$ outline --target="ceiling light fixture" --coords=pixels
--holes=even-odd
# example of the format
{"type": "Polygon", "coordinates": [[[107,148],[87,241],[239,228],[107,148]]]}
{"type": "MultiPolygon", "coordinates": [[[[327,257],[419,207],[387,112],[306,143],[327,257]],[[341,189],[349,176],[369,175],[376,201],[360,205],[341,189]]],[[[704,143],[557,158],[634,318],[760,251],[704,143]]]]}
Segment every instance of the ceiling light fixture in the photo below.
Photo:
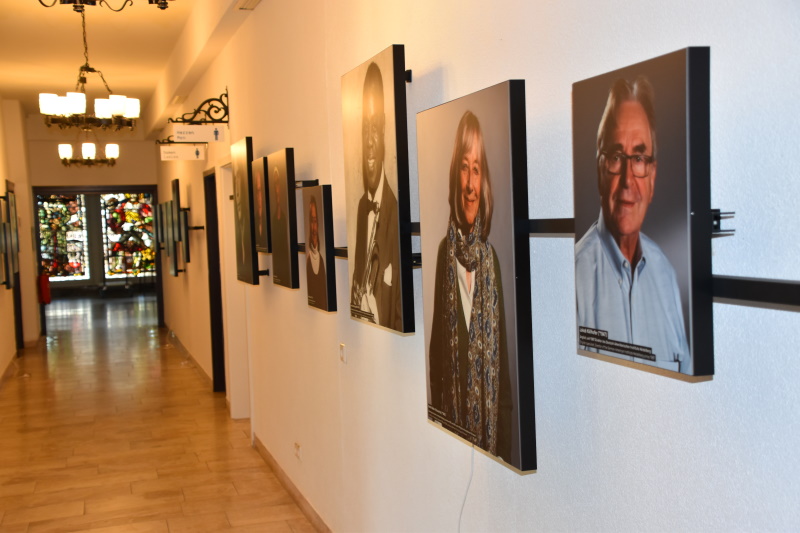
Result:
{"type": "MultiPolygon", "coordinates": [[[[106,0],[54,0],[49,4],[42,0],[38,0],[40,4],[46,7],[52,7],[57,4],[64,5],[72,5],[74,11],[84,13],[84,6],[96,6],[99,1],[100,5],[104,5],[113,11],[118,12],[122,11],[128,5],[133,5],[133,0],[123,0],[123,1],[119,8],[112,7],[106,0]]],[[[160,10],[164,10],[168,8],[168,1],[174,1],[172,0],[148,0],[149,5],[156,5],[160,10]]]]}
{"type": "Polygon", "coordinates": [[[66,166],[78,165],[79,166],[98,166],[102,165],[109,166],[114,166],[119,155],[119,145],[114,143],[109,143],[104,146],[104,157],[100,158],[96,158],[97,152],[95,143],[91,142],[81,143],[81,158],[73,158],[73,145],[64,143],[58,145],[58,152],[62,162],[66,166]]]}
{"type": "Polygon", "coordinates": [[[78,81],[74,92],[68,92],[65,97],[50,93],[39,93],[39,107],[48,127],[56,123],[60,128],[79,127],[83,129],[95,127],[106,128],[112,127],[118,130],[124,127],[133,129],[140,112],[140,103],[139,99],[113,94],[101,71],[92,68],[89,64],[86,31],[85,13],[81,10],[82,29],[85,63],[79,67],[78,81]],[[97,98],[94,103],[95,109],[95,114],[87,113],[86,104],[85,84],[87,80],[86,75],[94,72],[99,75],[109,94],[107,99],[97,98]]]}

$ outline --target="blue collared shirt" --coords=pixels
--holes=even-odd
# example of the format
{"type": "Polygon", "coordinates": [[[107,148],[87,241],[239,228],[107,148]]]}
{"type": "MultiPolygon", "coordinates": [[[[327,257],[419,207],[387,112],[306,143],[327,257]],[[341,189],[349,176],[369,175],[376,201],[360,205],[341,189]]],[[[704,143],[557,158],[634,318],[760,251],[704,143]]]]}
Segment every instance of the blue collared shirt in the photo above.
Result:
{"type": "MultiPolygon", "coordinates": [[[[634,270],[623,255],[613,237],[607,229],[601,212],[600,216],[575,246],[576,291],[577,299],[577,322],[580,336],[580,327],[607,332],[608,342],[603,341],[608,350],[584,345],[580,348],[684,373],[691,373],[691,358],[686,337],[679,290],[674,269],[658,245],[641,232],[639,238],[642,255],[634,270]],[[631,350],[636,351],[645,346],[644,352],[651,350],[656,360],[630,356],[631,350]],[[614,348],[614,342],[635,346],[629,347],[621,344],[614,348]]],[[[601,337],[602,333],[592,332],[601,337]]]]}

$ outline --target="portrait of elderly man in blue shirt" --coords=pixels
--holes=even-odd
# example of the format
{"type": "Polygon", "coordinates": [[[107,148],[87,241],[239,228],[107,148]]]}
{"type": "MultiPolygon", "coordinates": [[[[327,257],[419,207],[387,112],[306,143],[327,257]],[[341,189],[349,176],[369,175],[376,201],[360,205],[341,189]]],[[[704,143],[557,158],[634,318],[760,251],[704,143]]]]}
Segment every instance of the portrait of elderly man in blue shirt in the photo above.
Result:
{"type": "Polygon", "coordinates": [[[632,82],[621,78],[613,84],[598,128],[596,162],[601,209],[598,219],[575,245],[575,256],[578,327],[608,332],[602,343],[581,344],[583,348],[670,370],[691,374],[691,358],[687,343],[680,294],[674,269],[658,245],[641,231],[649,206],[654,198],[657,170],[657,151],[653,89],[647,78],[640,76],[632,82]]]}

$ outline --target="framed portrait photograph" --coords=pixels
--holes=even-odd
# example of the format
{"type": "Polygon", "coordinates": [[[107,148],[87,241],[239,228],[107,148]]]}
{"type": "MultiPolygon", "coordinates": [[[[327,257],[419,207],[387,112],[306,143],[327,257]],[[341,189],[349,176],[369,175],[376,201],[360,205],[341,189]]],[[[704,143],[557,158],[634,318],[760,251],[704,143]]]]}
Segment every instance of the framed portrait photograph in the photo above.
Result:
{"type": "Polygon", "coordinates": [[[259,285],[259,271],[257,254],[255,249],[253,211],[251,163],[253,159],[252,137],[248,137],[231,144],[231,155],[234,193],[235,228],[237,271],[237,280],[254,285],[259,285]]]}
{"type": "Polygon", "coordinates": [[[188,219],[189,215],[188,209],[181,209],[179,212],[179,226],[182,237],[182,240],[180,244],[182,252],[182,256],[184,264],[188,264],[191,258],[189,232],[189,223],[188,219]]]}
{"type": "Polygon", "coordinates": [[[10,252],[10,259],[12,278],[9,288],[13,287],[15,280],[13,275],[19,273],[19,254],[20,250],[19,235],[19,219],[17,209],[15,186],[13,182],[6,180],[6,219],[9,223],[11,232],[9,241],[7,247],[10,252]]]}
{"type": "Polygon", "coordinates": [[[5,221],[3,204],[0,202],[0,275],[0,282],[8,288],[10,288],[9,284],[10,268],[10,259],[9,255],[8,244],[10,241],[10,225],[5,221]]]}
{"type": "Polygon", "coordinates": [[[525,117],[525,89],[523,80],[511,80],[457,99],[417,114],[418,171],[419,169],[424,326],[426,351],[428,419],[519,471],[536,470],[536,456],[528,219],[527,152],[525,117]]]}
{"type": "Polygon", "coordinates": [[[408,145],[404,53],[403,45],[393,45],[342,76],[342,109],[346,199],[348,257],[348,277],[350,281],[350,317],[402,333],[414,332],[414,323],[408,171],[408,145]]]}
{"type": "Polygon", "coordinates": [[[174,179],[171,181],[172,195],[172,212],[173,210],[172,218],[174,226],[173,233],[173,240],[177,242],[181,242],[184,240],[185,236],[182,229],[180,221],[181,206],[180,183],[180,179],[174,179]]]}
{"type": "Polygon", "coordinates": [[[266,182],[267,172],[267,160],[264,156],[254,160],[251,165],[252,181],[253,186],[252,193],[254,208],[253,214],[254,218],[255,242],[255,247],[257,252],[266,253],[271,253],[271,242],[269,208],[269,189],[266,182]]]}
{"type": "Polygon", "coordinates": [[[295,179],[294,154],[293,148],[285,148],[267,156],[269,195],[269,209],[272,250],[272,272],[273,282],[278,285],[294,289],[299,288],[297,233],[295,179]]]}
{"type": "MultiPolygon", "coordinates": [[[[164,203],[160,203],[155,206],[154,218],[156,237],[156,242],[160,244],[161,243],[165,242],[164,221],[164,203]]],[[[161,249],[159,247],[157,250],[161,249]]]]}
{"type": "Polygon", "coordinates": [[[710,181],[709,48],[695,47],[674,52],[573,84],[573,137],[577,346],[581,354],[676,376],[710,376],[714,373],[713,350],[710,181]]]}
{"type": "Polygon", "coordinates": [[[177,246],[175,238],[176,225],[174,219],[174,201],[171,200],[164,203],[165,223],[166,252],[168,257],[168,268],[170,276],[177,277],[179,273],[177,246]]]}
{"type": "Polygon", "coordinates": [[[308,305],[325,311],[332,312],[337,310],[333,237],[332,197],[330,184],[303,188],[303,212],[306,235],[305,245],[306,255],[306,282],[308,298],[308,305]]]}

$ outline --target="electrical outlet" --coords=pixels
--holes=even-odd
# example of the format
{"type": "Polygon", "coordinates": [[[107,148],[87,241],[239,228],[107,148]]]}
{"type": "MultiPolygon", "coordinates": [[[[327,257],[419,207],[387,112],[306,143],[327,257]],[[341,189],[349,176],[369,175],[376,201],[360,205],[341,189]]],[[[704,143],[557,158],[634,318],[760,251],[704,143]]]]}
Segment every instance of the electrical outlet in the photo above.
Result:
{"type": "Polygon", "coordinates": [[[296,459],[302,460],[301,453],[301,447],[300,443],[296,442],[294,444],[295,452],[295,456],[298,458],[296,459]]]}
{"type": "Polygon", "coordinates": [[[346,364],[347,362],[345,347],[345,343],[340,343],[339,346],[339,356],[340,362],[346,364]]]}

